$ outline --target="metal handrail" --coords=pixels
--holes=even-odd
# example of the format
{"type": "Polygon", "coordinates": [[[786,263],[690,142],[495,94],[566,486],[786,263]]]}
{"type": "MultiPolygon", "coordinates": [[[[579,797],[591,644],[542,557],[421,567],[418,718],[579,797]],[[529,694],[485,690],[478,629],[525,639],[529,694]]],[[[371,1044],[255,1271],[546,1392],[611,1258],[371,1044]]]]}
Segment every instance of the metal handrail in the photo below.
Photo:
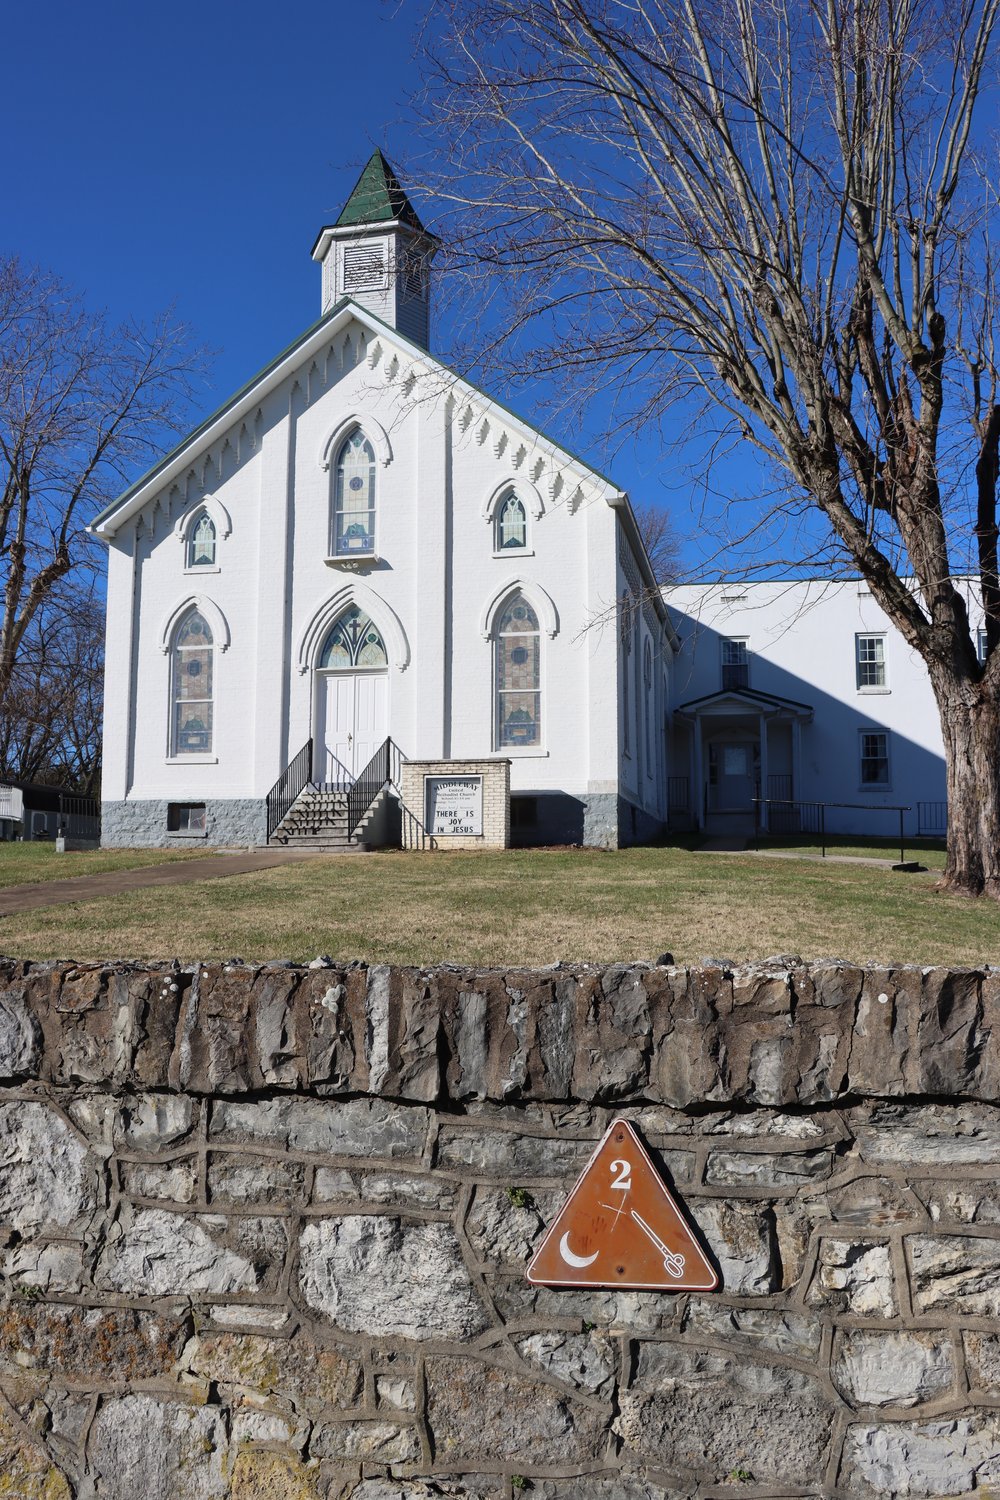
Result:
{"type": "Polygon", "coordinates": [[[759,839],[762,828],[761,807],[800,808],[813,808],[819,811],[819,828],[813,831],[818,833],[821,842],[822,858],[826,857],[827,840],[825,818],[826,808],[860,810],[872,814],[898,812],[899,818],[900,865],[905,864],[904,825],[904,814],[912,809],[910,805],[878,805],[847,803],[826,803],[787,798],[763,798],[753,797],[755,828],[755,848],[759,849],[759,839]]]}
{"type": "Polygon", "coordinates": [[[310,738],[281,774],[267,796],[267,840],[269,841],[299,795],[310,782],[313,753],[313,739],[310,738]]]}
{"type": "Polygon", "coordinates": [[[398,783],[401,764],[404,757],[391,738],[386,738],[366,767],[361,771],[348,793],[348,839],[352,838],[375,799],[387,783],[398,783]]]}

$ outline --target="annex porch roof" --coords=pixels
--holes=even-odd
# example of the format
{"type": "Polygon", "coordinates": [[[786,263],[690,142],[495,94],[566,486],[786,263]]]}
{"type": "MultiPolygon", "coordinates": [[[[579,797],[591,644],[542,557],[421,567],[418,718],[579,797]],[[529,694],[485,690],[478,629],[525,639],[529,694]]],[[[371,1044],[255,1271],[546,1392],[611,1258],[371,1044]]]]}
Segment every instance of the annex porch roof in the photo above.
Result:
{"type": "Polygon", "coordinates": [[[682,717],[690,718],[731,716],[742,714],[762,715],[770,719],[805,722],[810,722],[814,714],[812,705],[749,688],[723,690],[691,700],[679,706],[675,712],[682,717]]]}

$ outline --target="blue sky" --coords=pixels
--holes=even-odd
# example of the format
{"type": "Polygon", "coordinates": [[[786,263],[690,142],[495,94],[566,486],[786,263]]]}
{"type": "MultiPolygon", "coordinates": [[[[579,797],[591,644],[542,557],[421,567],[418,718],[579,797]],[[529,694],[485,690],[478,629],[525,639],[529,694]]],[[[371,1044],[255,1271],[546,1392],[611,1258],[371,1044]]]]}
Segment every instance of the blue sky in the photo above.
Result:
{"type": "MultiPolygon", "coordinates": [[[[280,7],[251,0],[236,5],[178,0],[161,7],[107,0],[86,7],[54,0],[45,6],[6,6],[0,67],[6,119],[19,125],[0,136],[0,163],[7,213],[0,227],[0,248],[57,272],[117,318],[148,318],[169,304],[215,354],[200,414],[209,412],[315,319],[319,312],[319,270],[308,257],[317,229],[338,212],[375,144],[398,161],[412,144],[406,104],[420,77],[414,54],[415,9],[365,0],[355,5],[304,0],[280,7]]],[[[678,533],[692,538],[684,553],[689,569],[710,548],[699,538],[698,497],[676,455],[665,459],[659,434],[609,454],[591,430],[552,431],[613,475],[636,499],[669,507],[678,533]]],[[[447,358],[447,328],[436,329],[434,346],[447,358]]],[[[530,419],[530,399],[513,397],[513,404],[530,419]]],[[[418,203],[433,228],[433,203],[418,203]]]]}

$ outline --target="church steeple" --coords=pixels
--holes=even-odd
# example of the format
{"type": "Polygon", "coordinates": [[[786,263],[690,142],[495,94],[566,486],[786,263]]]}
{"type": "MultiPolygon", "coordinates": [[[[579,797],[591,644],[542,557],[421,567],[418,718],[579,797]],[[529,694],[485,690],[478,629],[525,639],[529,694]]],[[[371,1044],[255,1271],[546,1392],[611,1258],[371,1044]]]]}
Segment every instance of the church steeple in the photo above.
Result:
{"type": "Polygon", "coordinates": [[[348,296],[424,347],[429,344],[429,266],[438,242],[423,226],[406,193],[381,150],[376,150],[366,165],[335,224],[322,228],[312,250],[312,258],[322,264],[322,308],[324,312],[342,297],[348,296]]]}

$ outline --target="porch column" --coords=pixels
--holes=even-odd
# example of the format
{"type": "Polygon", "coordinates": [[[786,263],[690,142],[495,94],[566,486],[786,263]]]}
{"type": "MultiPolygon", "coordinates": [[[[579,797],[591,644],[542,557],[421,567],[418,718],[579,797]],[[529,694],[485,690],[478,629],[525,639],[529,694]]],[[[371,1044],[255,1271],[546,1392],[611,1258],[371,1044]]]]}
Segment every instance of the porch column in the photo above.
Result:
{"type": "Polygon", "coordinates": [[[799,718],[794,718],[791,725],[791,768],[792,774],[791,797],[793,801],[799,801],[801,796],[800,781],[801,751],[801,722],[799,718]]]}
{"type": "MultiPolygon", "coordinates": [[[[768,719],[762,711],[759,718],[760,748],[760,767],[761,783],[760,796],[766,800],[768,793],[768,719]]],[[[766,802],[759,808],[760,826],[766,830],[768,826],[768,807],[766,802]]]]}
{"type": "Polygon", "coordinates": [[[692,735],[693,761],[692,810],[694,817],[694,826],[696,830],[704,830],[704,810],[702,720],[700,716],[695,717],[692,735]]]}

